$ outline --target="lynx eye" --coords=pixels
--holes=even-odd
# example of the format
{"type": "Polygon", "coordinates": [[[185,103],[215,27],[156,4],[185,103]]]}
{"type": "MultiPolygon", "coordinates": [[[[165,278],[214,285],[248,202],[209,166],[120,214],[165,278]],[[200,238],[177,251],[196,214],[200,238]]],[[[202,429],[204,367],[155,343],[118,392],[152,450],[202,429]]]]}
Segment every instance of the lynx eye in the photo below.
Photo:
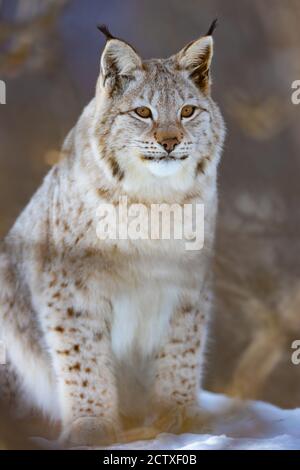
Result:
{"type": "Polygon", "coordinates": [[[186,105],[182,108],[181,113],[181,118],[187,118],[191,117],[194,114],[196,107],[191,105],[186,105]]]}
{"type": "Polygon", "coordinates": [[[145,119],[150,118],[152,117],[152,113],[150,109],[147,107],[143,106],[135,109],[135,113],[139,116],[145,119]]]}

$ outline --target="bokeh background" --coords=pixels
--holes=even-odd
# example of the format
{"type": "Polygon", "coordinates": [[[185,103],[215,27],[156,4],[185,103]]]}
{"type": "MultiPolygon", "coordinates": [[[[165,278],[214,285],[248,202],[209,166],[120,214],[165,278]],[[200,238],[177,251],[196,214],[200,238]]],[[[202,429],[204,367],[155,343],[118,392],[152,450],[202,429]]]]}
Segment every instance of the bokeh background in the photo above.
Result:
{"type": "Polygon", "coordinates": [[[0,78],[7,83],[7,105],[0,105],[0,238],[4,236],[49,169],[57,160],[61,144],[68,131],[75,123],[83,107],[93,96],[104,39],[96,29],[96,23],[107,23],[114,34],[132,43],[145,58],[171,55],[185,44],[203,34],[215,17],[219,17],[219,26],[215,34],[215,54],[213,68],[213,95],[221,107],[227,124],[228,134],[219,175],[220,203],[215,262],[216,301],[208,351],[205,387],[210,390],[244,398],[262,399],[286,408],[300,406],[300,367],[291,363],[291,343],[300,337],[300,182],[300,107],[291,103],[292,82],[300,78],[300,0],[140,0],[0,0],[0,78]]]}

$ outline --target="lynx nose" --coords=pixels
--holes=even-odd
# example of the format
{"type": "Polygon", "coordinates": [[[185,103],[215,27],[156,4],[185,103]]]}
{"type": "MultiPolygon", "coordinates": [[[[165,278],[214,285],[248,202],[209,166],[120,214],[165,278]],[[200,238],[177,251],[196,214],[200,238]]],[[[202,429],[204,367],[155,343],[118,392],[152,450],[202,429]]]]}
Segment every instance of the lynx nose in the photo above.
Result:
{"type": "Polygon", "coordinates": [[[157,142],[170,154],[179,143],[179,139],[176,137],[172,137],[170,138],[166,138],[157,142]]]}

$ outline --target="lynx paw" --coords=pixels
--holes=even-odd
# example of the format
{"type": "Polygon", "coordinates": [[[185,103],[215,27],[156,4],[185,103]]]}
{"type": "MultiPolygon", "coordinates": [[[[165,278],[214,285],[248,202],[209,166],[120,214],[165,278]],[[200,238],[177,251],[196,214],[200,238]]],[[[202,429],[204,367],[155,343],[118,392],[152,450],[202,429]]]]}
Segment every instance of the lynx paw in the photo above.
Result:
{"type": "Polygon", "coordinates": [[[184,433],[190,432],[195,433],[204,432],[208,431],[209,427],[209,415],[205,412],[198,405],[186,406],[182,411],[182,417],[181,432],[184,433]]]}
{"type": "Polygon", "coordinates": [[[207,416],[203,414],[200,407],[197,405],[193,405],[184,407],[183,406],[171,408],[160,415],[158,419],[155,422],[155,427],[159,429],[161,433],[162,432],[168,432],[178,434],[189,432],[198,432],[202,430],[206,426],[207,422],[207,416]]]}
{"type": "Polygon", "coordinates": [[[66,447],[87,446],[98,446],[107,445],[117,441],[117,437],[119,433],[119,427],[117,423],[100,418],[94,417],[83,417],[75,420],[62,434],[59,441],[66,447]]]}

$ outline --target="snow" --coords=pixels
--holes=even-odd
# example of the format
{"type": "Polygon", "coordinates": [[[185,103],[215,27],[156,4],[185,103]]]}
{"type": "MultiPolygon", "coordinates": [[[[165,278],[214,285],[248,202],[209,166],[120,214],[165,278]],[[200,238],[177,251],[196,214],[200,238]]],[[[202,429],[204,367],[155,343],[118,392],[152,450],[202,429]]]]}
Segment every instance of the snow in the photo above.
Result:
{"type": "MultiPolygon", "coordinates": [[[[154,450],[261,450],[300,450],[300,409],[281,409],[268,403],[257,401],[243,401],[227,397],[223,395],[203,391],[200,396],[201,406],[207,417],[204,430],[199,429],[199,433],[175,435],[164,433],[159,435],[153,440],[131,442],[127,444],[115,444],[105,449],[115,450],[120,449],[137,450],[141,449],[154,450]]],[[[41,438],[33,438],[36,443],[45,448],[55,448],[54,443],[41,438]]],[[[97,447],[97,449],[104,449],[103,447],[97,447]]]]}
{"type": "Polygon", "coordinates": [[[240,450],[244,449],[257,450],[279,450],[300,449],[300,409],[287,410],[281,409],[268,403],[256,401],[242,401],[209,392],[201,392],[201,401],[202,407],[209,415],[209,425],[205,425],[206,433],[174,435],[164,433],[159,435],[154,440],[133,442],[135,443],[109,446],[109,449],[146,449],[157,450],[161,449],[176,450],[240,450]]]}

